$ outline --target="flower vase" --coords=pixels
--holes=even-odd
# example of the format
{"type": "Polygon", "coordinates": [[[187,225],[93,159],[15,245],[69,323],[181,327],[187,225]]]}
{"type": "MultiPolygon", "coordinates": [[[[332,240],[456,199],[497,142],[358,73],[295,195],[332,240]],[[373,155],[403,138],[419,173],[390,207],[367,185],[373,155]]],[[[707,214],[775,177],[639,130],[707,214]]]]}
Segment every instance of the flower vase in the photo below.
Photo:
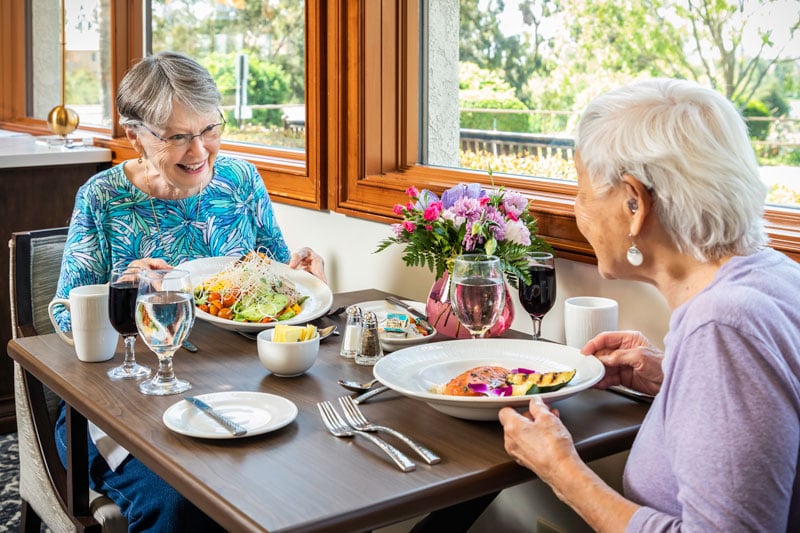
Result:
{"type": "MultiPolygon", "coordinates": [[[[426,304],[426,311],[429,323],[443,336],[451,338],[470,338],[472,334],[460,322],[452,310],[450,299],[450,274],[446,270],[443,275],[434,282],[429,293],[426,304]]],[[[510,328],[514,318],[514,306],[507,282],[504,281],[505,287],[505,304],[501,316],[495,325],[486,333],[485,337],[497,337],[510,328]]]]}

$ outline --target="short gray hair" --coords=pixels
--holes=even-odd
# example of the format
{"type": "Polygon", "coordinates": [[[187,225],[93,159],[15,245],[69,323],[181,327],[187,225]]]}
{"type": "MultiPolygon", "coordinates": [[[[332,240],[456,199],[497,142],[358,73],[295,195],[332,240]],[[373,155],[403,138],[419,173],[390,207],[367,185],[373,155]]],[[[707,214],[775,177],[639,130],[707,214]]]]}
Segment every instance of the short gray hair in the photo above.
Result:
{"type": "Polygon", "coordinates": [[[166,51],[145,57],[128,71],[119,86],[116,102],[120,125],[128,127],[137,126],[145,123],[161,128],[166,126],[172,111],[173,102],[177,102],[199,115],[212,113],[219,108],[221,97],[215,82],[207,70],[194,60],[180,53],[166,51]]]}
{"type": "Polygon", "coordinates": [[[652,79],[633,83],[610,91],[593,100],[582,115],[576,137],[576,147],[594,188],[604,193],[619,183],[623,174],[629,174],[641,182],[653,195],[656,214],[680,251],[703,261],[718,259],[729,254],[748,255],[763,246],[767,240],[763,225],[763,211],[767,189],[759,176],[758,164],[749,140],[745,123],[732,103],[715,91],[690,81],[667,79],[652,79]]]}

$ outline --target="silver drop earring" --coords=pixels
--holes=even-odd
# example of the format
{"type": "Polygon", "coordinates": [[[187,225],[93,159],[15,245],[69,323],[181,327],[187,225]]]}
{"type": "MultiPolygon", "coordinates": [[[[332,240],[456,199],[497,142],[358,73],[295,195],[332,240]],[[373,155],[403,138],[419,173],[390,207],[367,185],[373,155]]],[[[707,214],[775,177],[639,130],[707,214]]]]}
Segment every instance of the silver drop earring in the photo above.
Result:
{"type": "Polygon", "coordinates": [[[632,242],[631,245],[627,251],[626,258],[629,263],[634,266],[640,266],[643,262],[643,256],[640,250],[636,246],[633,242],[631,233],[628,237],[629,237],[632,242]]]}

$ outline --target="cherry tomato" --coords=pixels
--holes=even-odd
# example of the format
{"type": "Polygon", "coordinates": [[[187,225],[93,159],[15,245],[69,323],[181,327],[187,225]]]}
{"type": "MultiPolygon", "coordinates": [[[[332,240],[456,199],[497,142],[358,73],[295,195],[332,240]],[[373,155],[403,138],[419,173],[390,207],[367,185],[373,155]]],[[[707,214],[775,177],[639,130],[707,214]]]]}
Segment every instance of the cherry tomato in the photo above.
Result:
{"type": "Polygon", "coordinates": [[[200,304],[197,306],[199,310],[200,310],[207,313],[209,312],[209,305],[205,304],[200,304]]]}
{"type": "Polygon", "coordinates": [[[212,302],[219,302],[222,298],[221,294],[218,292],[214,291],[209,293],[207,299],[207,301],[212,302]]]}
{"type": "Polygon", "coordinates": [[[224,308],[228,308],[232,306],[236,301],[238,297],[234,295],[229,292],[222,296],[222,305],[224,308]]]}
{"type": "Polygon", "coordinates": [[[219,318],[231,320],[233,317],[233,311],[228,307],[224,307],[220,309],[219,310],[217,316],[219,318]]]}

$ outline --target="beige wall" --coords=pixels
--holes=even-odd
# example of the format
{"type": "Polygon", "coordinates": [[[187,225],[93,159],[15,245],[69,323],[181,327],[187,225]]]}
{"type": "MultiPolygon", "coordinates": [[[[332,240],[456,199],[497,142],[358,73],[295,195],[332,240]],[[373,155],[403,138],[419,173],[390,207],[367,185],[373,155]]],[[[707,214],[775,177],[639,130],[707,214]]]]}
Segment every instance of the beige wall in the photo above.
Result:
{"type": "MultiPolygon", "coordinates": [[[[378,254],[373,253],[380,241],[390,235],[389,225],[344,216],[336,213],[315,211],[275,203],[278,219],[290,248],[295,249],[305,245],[311,246],[326,259],[326,269],[333,292],[341,292],[372,288],[393,292],[414,300],[424,300],[434,279],[432,274],[426,269],[406,267],[401,258],[402,247],[394,246],[378,254]]],[[[566,260],[557,260],[557,304],[544,318],[542,331],[544,337],[563,341],[563,302],[565,298],[580,295],[607,296],[620,302],[620,329],[639,329],[654,343],[661,346],[668,326],[669,311],[665,301],[653,287],[639,282],[603,280],[598,274],[595,266],[566,260]]],[[[532,333],[531,321],[514,296],[516,308],[514,329],[532,333]]]]}

